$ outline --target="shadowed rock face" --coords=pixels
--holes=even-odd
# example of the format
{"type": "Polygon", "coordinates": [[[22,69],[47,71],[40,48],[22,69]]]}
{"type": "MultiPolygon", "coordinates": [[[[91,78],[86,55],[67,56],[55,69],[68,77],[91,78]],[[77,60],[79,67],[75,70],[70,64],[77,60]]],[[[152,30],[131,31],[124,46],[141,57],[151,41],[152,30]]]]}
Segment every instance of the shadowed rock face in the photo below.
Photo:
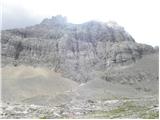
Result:
{"type": "Polygon", "coordinates": [[[22,29],[15,29],[2,31],[1,39],[2,47],[2,66],[10,64],[18,65],[23,64],[35,66],[46,66],[55,70],[56,71],[63,71],[67,77],[72,78],[77,81],[81,81],[82,77],[84,81],[90,80],[89,71],[96,69],[106,69],[111,66],[119,64],[123,65],[127,63],[131,63],[142,57],[144,54],[148,54],[156,52],[152,46],[141,44],[136,43],[134,39],[120,26],[115,23],[103,23],[94,21],[90,21],[82,24],[74,24],[68,23],[65,17],[60,16],[56,16],[49,19],[44,19],[40,24],[22,29]],[[76,73],[80,73],[80,77],[74,77],[76,73]],[[81,73],[81,71],[85,71],[85,73],[81,73]],[[87,75],[84,74],[87,73],[87,75]]]}

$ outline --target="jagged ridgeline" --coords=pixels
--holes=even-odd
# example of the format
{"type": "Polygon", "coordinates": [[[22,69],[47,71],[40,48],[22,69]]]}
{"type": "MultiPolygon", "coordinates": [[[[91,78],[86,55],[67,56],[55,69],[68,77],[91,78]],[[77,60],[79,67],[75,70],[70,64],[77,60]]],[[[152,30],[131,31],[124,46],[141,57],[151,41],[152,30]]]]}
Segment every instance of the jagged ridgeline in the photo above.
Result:
{"type": "Polygon", "coordinates": [[[91,72],[95,70],[103,70],[115,65],[121,65],[128,64],[134,62],[145,54],[155,53],[153,52],[157,51],[151,46],[143,44],[139,44],[135,42],[131,35],[125,31],[123,27],[119,26],[117,23],[113,22],[106,23],[94,21],[90,21],[82,24],[76,24],[68,23],[65,17],[59,15],[49,19],[45,19],[39,24],[32,26],[20,29],[3,30],[1,35],[2,55],[2,67],[8,65],[12,65],[16,66],[20,65],[43,66],[47,67],[55,71],[59,72],[63,72],[63,74],[72,79],[78,81],[85,81],[90,80],[92,76],[91,72]]]}

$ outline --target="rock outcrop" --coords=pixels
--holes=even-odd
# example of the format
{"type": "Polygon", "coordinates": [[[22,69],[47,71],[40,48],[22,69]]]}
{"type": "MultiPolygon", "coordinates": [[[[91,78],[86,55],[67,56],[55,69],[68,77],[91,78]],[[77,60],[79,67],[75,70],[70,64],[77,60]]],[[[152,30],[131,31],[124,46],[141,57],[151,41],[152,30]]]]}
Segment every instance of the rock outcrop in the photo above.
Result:
{"type": "Polygon", "coordinates": [[[141,44],[136,43],[132,36],[124,30],[124,28],[113,22],[107,23],[103,23],[95,21],[91,21],[81,24],[74,24],[68,23],[65,17],[60,16],[56,16],[49,19],[44,19],[40,24],[33,26],[27,27],[24,29],[18,29],[6,30],[2,31],[1,37],[2,53],[2,66],[10,64],[17,66],[18,65],[23,64],[35,66],[45,66],[54,70],[63,72],[66,76],[71,78],[77,81],[86,81],[90,79],[90,75],[89,72],[95,69],[101,70],[106,69],[111,66],[119,64],[122,65],[128,63],[137,62],[135,61],[143,56],[143,55],[153,53],[156,51],[152,46],[141,44]]]}

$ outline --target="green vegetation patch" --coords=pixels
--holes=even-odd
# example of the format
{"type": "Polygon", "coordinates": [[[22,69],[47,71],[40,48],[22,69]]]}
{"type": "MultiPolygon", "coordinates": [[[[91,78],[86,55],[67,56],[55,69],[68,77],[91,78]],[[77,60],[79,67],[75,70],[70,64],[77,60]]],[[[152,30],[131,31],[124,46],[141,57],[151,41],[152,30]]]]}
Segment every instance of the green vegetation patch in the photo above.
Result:
{"type": "Polygon", "coordinates": [[[116,118],[136,118],[151,119],[155,119],[159,118],[159,116],[158,112],[153,111],[149,111],[151,110],[147,107],[143,106],[138,106],[133,103],[134,102],[126,102],[124,103],[120,106],[116,107],[116,108],[109,111],[95,111],[87,115],[86,118],[111,118],[109,119],[116,118]]]}

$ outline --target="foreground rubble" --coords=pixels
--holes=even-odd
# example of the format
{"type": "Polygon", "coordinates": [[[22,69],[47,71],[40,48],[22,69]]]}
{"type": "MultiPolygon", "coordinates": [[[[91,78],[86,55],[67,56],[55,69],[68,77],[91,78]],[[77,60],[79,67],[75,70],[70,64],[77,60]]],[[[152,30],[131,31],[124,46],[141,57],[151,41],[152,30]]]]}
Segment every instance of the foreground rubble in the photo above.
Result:
{"type": "Polygon", "coordinates": [[[1,106],[1,118],[16,118],[14,119],[23,118],[33,118],[44,119],[65,118],[145,118],[158,119],[159,115],[158,100],[157,100],[153,98],[145,98],[143,99],[133,99],[113,100],[104,100],[98,101],[88,100],[80,101],[74,100],[67,104],[62,104],[58,106],[41,106],[37,105],[17,104],[3,103],[1,106]]]}

